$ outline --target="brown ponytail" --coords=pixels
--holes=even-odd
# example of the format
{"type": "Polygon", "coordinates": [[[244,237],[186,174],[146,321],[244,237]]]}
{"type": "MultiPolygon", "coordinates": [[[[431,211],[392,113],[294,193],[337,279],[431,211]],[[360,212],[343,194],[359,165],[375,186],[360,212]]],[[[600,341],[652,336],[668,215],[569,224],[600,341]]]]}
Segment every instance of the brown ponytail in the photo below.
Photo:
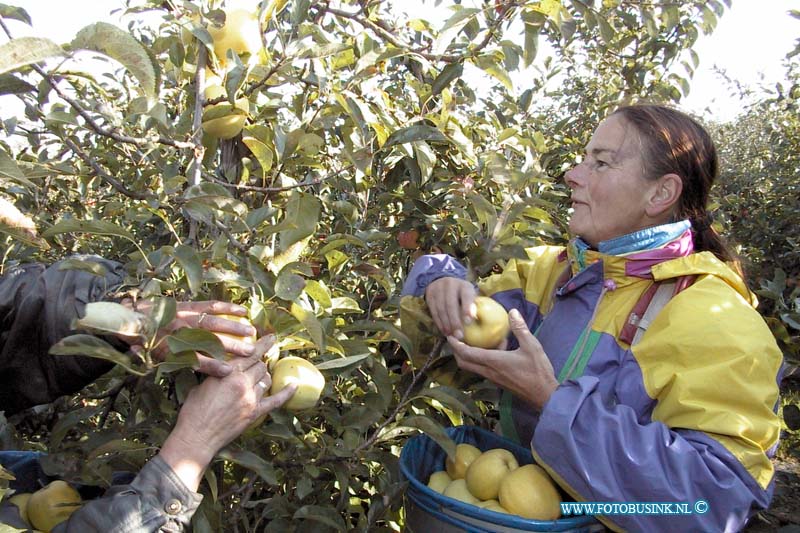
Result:
{"type": "Polygon", "coordinates": [[[676,219],[689,219],[692,225],[695,249],[699,251],[710,251],[721,260],[730,264],[742,273],[737,256],[732,252],[712,226],[713,219],[706,209],[711,188],[718,175],[719,169],[717,152],[709,134],[698,122],[682,112],[661,105],[633,105],[620,108],[613,114],[620,114],[626,122],[635,128],[643,144],[643,159],[645,163],[645,178],[656,179],[666,174],[674,173],[682,179],[683,190],[677,206],[676,219]]]}

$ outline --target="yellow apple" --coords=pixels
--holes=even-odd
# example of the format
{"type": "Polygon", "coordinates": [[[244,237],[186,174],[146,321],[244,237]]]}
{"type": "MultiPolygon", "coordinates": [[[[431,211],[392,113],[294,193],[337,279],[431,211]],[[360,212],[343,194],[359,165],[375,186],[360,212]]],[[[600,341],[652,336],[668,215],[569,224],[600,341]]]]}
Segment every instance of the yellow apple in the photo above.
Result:
{"type": "Polygon", "coordinates": [[[443,493],[446,496],[460,501],[474,505],[478,505],[479,501],[476,497],[469,492],[464,479],[454,479],[445,489],[443,493]]]}
{"type": "Polygon", "coordinates": [[[508,511],[500,505],[499,501],[495,499],[490,499],[492,500],[483,501],[479,503],[479,507],[496,512],[508,514],[508,511]]]}
{"type": "Polygon", "coordinates": [[[72,513],[81,506],[81,498],[78,492],[63,480],[56,480],[31,495],[27,505],[27,512],[30,523],[34,528],[49,533],[55,526],[68,519],[72,513]]]}
{"type": "Polygon", "coordinates": [[[276,394],[291,383],[298,383],[298,388],[290,400],[283,406],[288,410],[295,411],[314,407],[317,403],[325,384],[325,379],[321,372],[310,362],[299,357],[289,356],[277,361],[272,372],[272,385],[270,391],[271,396],[276,394]]]}
{"type": "Polygon", "coordinates": [[[27,524],[29,524],[29,518],[27,512],[27,504],[31,496],[31,493],[18,493],[9,498],[9,502],[17,506],[19,511],[20,518],[27,524]]]}
{"type": "Polygon", "coordinates": [[[518,515],[525,518],[541,520],[555,520],[561,515],[559,492],[547,472],[537,465],[529,464],[520,467],[508,474],[501,482],[499,490],[499,502],[509,513],[518,515]]]}
{"type": "Polygon", "coordinates": [[[433,490],[437,492],[442,493],[451,482],[452,480],[448,473],[445,471],[438,471],[431,474],[427,486],[433,490]]]}
{"type": "Polygon", "coordinates": [[[496,448],[484,452],[471,463],[466,472],[465,479],[470,492],[481,500],[497,499],[500,483],[503,478],[511,472],[519,467],[518,462],[513,454],[506,449],[496,448]]]}
{"type": "Polygon", "coordinates": [[[452,479],[463,479],[469,466],[481,453],[480,449],[470,444],[462,443],[457,445],[454,459],[448,456],[445,463],[446,470],[452,479]]]}
{"type": "Polygon", "coordinates": [[[483,296],[477,296],[474,302],[477,308],[477,317],[468,324],[464,325],[464,336],[463,341],[470,346],[489,349],[497,347],[506,337],[509,331],[509,322],[506,310],[497,302],[491,298],[483,296]]]}
{"type": "Polygon", "coordinates": [[[245,9],[225,10],[226,18],[223,26],[209,25],[208,31],[213,40],[214,53],[220,63],[225,64],[227,60],[227,52],[230,48],[237,54],[249,53],[252,57],[256,57],[262,45],[258,18],[255,13],[245,9]]]}
{"type": "MultiPolygon", "coordinates": [[[[230,139],[239,134],[243,128],[249,113],[249,100],[245,97],[237,98],[233,107],[228,100],[217,103],[205,108],[203,115],[202,128],[209,136],[221,139],[230,139]]],[[[226,95],[226,90],[220,85],[215,84],[206,86],[205,95],[206,100],[213,100],[226,95]]]]}

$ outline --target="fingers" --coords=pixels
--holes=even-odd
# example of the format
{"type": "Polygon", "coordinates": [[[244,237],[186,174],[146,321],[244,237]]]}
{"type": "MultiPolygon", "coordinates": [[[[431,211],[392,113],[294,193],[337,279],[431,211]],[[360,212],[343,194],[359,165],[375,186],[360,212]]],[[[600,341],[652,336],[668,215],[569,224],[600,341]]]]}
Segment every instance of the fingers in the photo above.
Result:
{"type": "Polygon", "coordinates": [[[286,386],[286,387],[276,394],[262,398],[257,409],[259,416],[266,414],[286,403],[293,396],[297,389],[298,385],[293,383],[286,386]]]}
{"type": "Polygon", "coordinates": [[[270,334],[265,336],[258,339],[253,347],[253,356],[263,360],[264,356],[272,349],[275,344],[276,339],[275,335],[270,334]]]}
{"type": "Polygon", "coordinates": [[[466,282],[460,285],[460,291],[459,295],[462,311],[463,309],[463,323],[468,324],[473,320],[477,319],[477,307],[474,302],[476,297],[475,289],[470,283],[466,282]]]}
{"type": "Polygon", "coordinates": [[[245,376],[249,379],[251,384],[254,385],[260,381],[265,380],[271,383],[271,379],[267,373],[267,367],[259,358],[253,357],[251,358],[242,358],[232,364],[240,369],[245,376]]]}
{"type": "Polygon", "coordinates": [[[202,328],[211,331],[221,333],[226,333],[237,336],[248,337],[256,334],[255,328],[249,324],[245,324],[227,319],[216,315],[204,312],[203,313],[186,316],[185,320],[190,323],[194,322],[194,327],[202,328]]]}
{"type": "Polygon", "coordinates": [[[462,324],[464,316],[474,315],[474,310],[470,313],[474,296],[474,288],[469,282],[456,278],[442,278],[430,284],[426,290],[426,301],[435,324],[442,334],[455,336],[461,338],[463,328],[462,324]]]}
{"type": "Polygon", "coordinates": [[[228,314],[238,316],[247,316],[247,308],[230,302],[213,300],[205,301],[179,302],[177,305],[177,312],[178,316],[186,314],[200,314],[205,313],[209,315],[218,314],[228,314]]]}
{"type": "Polygon", "coordinates": [[[254,355],[255,345],[250,342],[230,337],[226,335],[216,335],[221,342],[226,353],[239,357],[250,357],[254,355]]]}
{"type": "Polygon", "coordinates": [[[197,354],[198,365],[194,368],[199,372],[213,377],[222,378],[228,375],[233,371],[233,367],[228,363],[206,356],[199,354],[197,354]]]}

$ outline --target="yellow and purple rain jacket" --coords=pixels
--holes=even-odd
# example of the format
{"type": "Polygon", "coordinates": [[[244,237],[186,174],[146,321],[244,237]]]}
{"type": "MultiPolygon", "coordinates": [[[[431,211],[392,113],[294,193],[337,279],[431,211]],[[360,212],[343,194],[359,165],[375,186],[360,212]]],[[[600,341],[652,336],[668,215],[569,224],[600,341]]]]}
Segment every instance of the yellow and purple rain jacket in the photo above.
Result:
{"type": "MultiPolygon", "coordinates": [[[[506,392],[500,406],[503,434],[530,445],[536,459],[577,501],[630,503],[651,502],[708,502],[705,514],[659,516],[625,515],[598,517],[614,530],[643,531],[739,531],[753,513],[768,506],[773,492],[773,468],[769,458],[779,438],[780,424],[775,412],[782,355],[769,329],[755,309],[756,301],[739,275],[709,252],[694,253],[689,223],[679,236],[655,247],[621,255],[609,255],[574,245],[566,247],[541,246],[527,250],[528,260],[511,260],[503,271],[479,284],[480,291],[496,299],[507,309],[518,308],[548,355],[560,384],[539,414],[506,392]],[[662,308],[637,344],[624,334],[633,309],[654,283],[673,279],[681,290],[662,308]]],[[[464,277],[465,268],[447,255],[432,255],[418,259],[403,289],[404,294],[421,297],[427,284],[443,276],[464,277]]],[[[518,347],[511,334],[509,350],[518,347]]]]}

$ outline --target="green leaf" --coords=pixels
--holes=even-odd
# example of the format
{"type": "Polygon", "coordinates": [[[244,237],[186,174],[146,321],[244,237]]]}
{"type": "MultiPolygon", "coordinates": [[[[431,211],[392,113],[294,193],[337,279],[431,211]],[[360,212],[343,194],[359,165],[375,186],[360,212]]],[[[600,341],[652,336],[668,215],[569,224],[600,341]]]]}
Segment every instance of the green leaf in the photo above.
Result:
{"type": "Polygon", "coordinates": [[[480,413],[477,409],[473,400],[466,394],[454,388],[445,386],[437,386],[439,387],[428,388],[421,391],[415,398],[430,398],[436,400],[446,407],[468,414],[473,417],[479,417],[480,413]]]}
{"type": "Polygon", "coordinates": [[[395,145],[419,141],[449,142],[448,137],[435,127],[423,124],[403,128],[392,133],[382,148],[388,148],[395,145]]]}
{"type": "Polygon", "coordinates": [[[27,178],[17,164],[5,150],[0,149],[0,177],[8,178],[18,183],[22,184],[31,189],[37,189],[36,185],[27,178]]]}
{"type": "Polygon", "coordinates": [[[35,91],[35,87],[12,74],[4,74],[0,76],[0,95],[14,94],[18,94],[35,91]]]}
{"type": "Polygon", "coordinates": [[[315,365],[318,370],[328,370],[342,368],[354,365],[371,356],[370,352],[362,354],[350,356],[338,359],[334,359],[326,362],[315,365]]]}
{"type": "Polygon", "coordinates": [[[183,268],[186,275],[187,281],[191,292],[194,296],[199,293],[201,288],[203,272],[202,264],[199,256],[193,247],[185,245],[180,245],[174,248],[174,256],[183,268]]]}
{"type": "Polygon", "coordinates": [[[268,462],[254,453],[246,450],[234,449],[230,447],[226,447],[219,451],[217,456],[221,458],[239,465],[253,471],[257,474],[267,483],[271,485],[277,485],[278,482],[275,468],[268,462]]]}
{"type": "Polygon", "coordinates": [[[493,55],[484,55],[475,59],[476,66],[502,83],[505,88],[510,92],[514,91],[513,83],[508,73],[501,65],[500,60],[493,55]]]}
{"type": "Polygon", "coordinates": [[[610,46],[616,34],[614,29],[608,22],[604,17],[598,17],[598,23],[602,40],[606,46],[610,46]]]}
{"type": "Polygon", "coordinates": [[[21,37],[10,41],[0,46],[0,75],[18,69],[25,66],[37,63],[52,57],[60,57],[65,55],[65,51],[51,40],[45,38],[29,37],[21,37]]]}
{"type": "Polygon", "coordinates": [[[216,359],[225,360],[225,351],[222,343],[216,335],[207,330],[198,328],[181,328],[166,338],[170,350],[173,354],[177,354],[188,351],[195,351],[204,353],[216,359]]]}
{"type": "MultiPolygon", "coordinates": [[[[433,419],[426,416],[417,415],[405,418],[397,422],[394,428],[411,428],[420,430],[430,437],[444,449],[448,456],[454,456],[456,451],[456,444],[447,433],[444,427],[433,419]]],[[[381,435],[382,441],[386,435],[381,435]]]]}
{"type": "Polygon", "coordinates": [[[114,236],[123,238],[135,243],[135,237],[125,229],[110,222],[99,220],[72,220],[64,220],[47,229],[42,235],[43,238],[50,238],[57,235],[67,233],[87,233],[95,235],[114,236]]]}
{"type": "Polygon", "coordinates": [[[51,347],[49,353],[55,355],[75,355],[92,357],[109,361],[121,366],[131,373],[140,376],[146,375],[146,373],[136,370],[133,366],[129,356],[116,350],[115,348],[105,341],[95,336],[84,334],[77,334],[66,337],[51,347]]]}
{"type": "Polygon", "coordinates": [[[302,324],[308,333],[311,339],[320,351],[324,351],[325,347],[325,338],[321,324],[314,315],[314,314],[296,303],[292,303],[290,311],[293,316],[302,324]]]}
{"type": "Polygon", "coordinates": [[[413,352],[412,344],[410,338],[389,322],[379,321],[360,321],[344,327],[343,326],[342,331],[383,331],[388,333],[393,339],[399,343],[408,356],[411,356],[413,352]]]}
{"type": "Polygon", "coordinates": [[[17,20],[31,26],[32,22],[30,17],[26,10],[20,7],[3,4],[0,4],[0,18],[17,20]]]}
{"type": "Polygon", "coordinates": [[[305,292],[323,308],[328,309],[332,307],[332,302],[330,292],[324,284],[314,280],[307,280],[305,283],[305,292]]]}
{"type": "Polygon", "coordinates": [[[148,98],[156,98],[156,70],[149,55],[141,43],[129,33],[111,24],[103,22],[98,22],[87,26],[80,30],[72,42],[72,48],[92,50],[106,55],[118,61],[138,80],[141,87],[148,98]]]}
{"type": "Polygon", "coordinates": [[[58,270],[76,270],[86,272],[98,277],[104,277],[108,271],[106,267],[101,263],[94,261],[80,259],[76,257],[72,257],[61,261],[58,264],[58,270]]]}
{"type": "Polygon", "coordinates": [[[285,217],[279,225],[281,249],[285,250],[295,243],[303,239],[312,235],[316,230],[317,225],[319,221],[321,210],[321,203],[318,198],[312,195],[295,191],[287,204],[285,217]]]}
{"type": "Polygon", "coordinates": [[[462,61],[457,63],[451,63],[444,67],[441,72],[434,81],[431,86],[431,94],[436,95],[442,92],[443,89],[447,87],[455,80],[461,77],[463,73],[463,65],[462,61]]]}
{"type": "Polygon", "coordinates": [[[158,329],[164,327],[175,319],[177,312],[177,302],[172,298],[161,297],[163,298],[156,298],[149,316],[156,324],[158,329]]]}
{"type": "Polygon", "coordinates": [[[315,505],[305,505],[296,511],[291,519],[296,520],[312,520],[329,526],[333,528],[337,531],[346,531],[348,529],[339,512],[335,509],[331,507],[326,507],[315,505]]]}
{"type": "Polygon", "coordinates": [[[299,297],[306,285],[306,280],[301,276],[292,272],[288,271],[284,268],[276,280],[275,285],[275,295],[282,299],[289,301],[294,301],[299,297]]]}
{"type": "Polygon", "coordinates": [[[242,139],[244,143],[254,154],[261,167],[262,177],[265,177],[267,172],[272,168],[274,157],[273,151],[264,143],[253,137],[247,136],[242,139]]]}
{"type": "Polygon", "coordinates": [[[363,312],[358,302],[352,298],[348,297],[335,297],[331,299],[331,309],[334,314],[359,313],[363,312]]]}

